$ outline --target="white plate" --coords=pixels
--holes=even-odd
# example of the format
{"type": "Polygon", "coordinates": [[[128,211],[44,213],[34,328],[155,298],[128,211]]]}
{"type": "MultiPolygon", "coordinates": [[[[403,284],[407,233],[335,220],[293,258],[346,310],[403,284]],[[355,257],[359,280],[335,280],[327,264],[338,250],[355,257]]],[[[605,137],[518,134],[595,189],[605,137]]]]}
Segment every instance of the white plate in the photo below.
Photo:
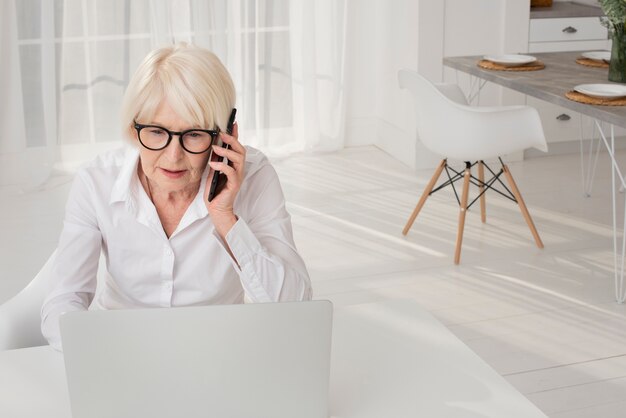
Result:
{"type": "Polygon", "coordinates": [[[516,54],[510,54],[508,55],[485,55],[483,58],[486,60],[499,64],[506,66],[519,66],[531,63],[537,60],[534,56],[516,54]]]}
{"type": "Polygon", "coordinates": [[[585,52],[581,54],[583,57],[589,59],[597,61],[606,61],[606,62],[610,61],[611,52],[609,51],[591,51],[589,52],[585,52]]]}
{"type": "Polygon", "coordinates": [[[626,85],[614,84],[582,84],[574,87],[574,90],[585,95],[593,97],[610,99],[615,98],[626,97],[626,85]]]}

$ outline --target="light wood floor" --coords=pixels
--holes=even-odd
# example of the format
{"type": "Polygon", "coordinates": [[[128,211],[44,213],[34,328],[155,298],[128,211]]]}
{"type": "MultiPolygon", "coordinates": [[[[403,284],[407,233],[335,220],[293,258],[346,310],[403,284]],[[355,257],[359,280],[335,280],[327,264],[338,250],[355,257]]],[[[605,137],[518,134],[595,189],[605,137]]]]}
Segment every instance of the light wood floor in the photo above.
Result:
{"type": "MultiPolygon", "coordinates": [[[[551,418],[626,417],[626,307],[614,301],[610,172],[606,155],[601,156],[591,197],[583,197],[578,155],[538,158],[509,165],[546,247],[539,251],[516,205],[493,193],[487,195],[487,224],[481,224],[478,202],[468,213],[460,266],[453,265],[453,258],[458,211],[450,190],[433,195],[428,201],[406,238],[400,233],[431,174],[431,169],[415,173],[373,146],[320,155],[293,157],[275,162],[292,214],[297,244],[308,266],[317,299],[329,299],[339,306],[396,298],[410,298],[420,303],[551,418]]],[[[7,191],[0,201],[0,302],[9,298],[31,279],[55,246],[71,177],[59,174],[41,190],[22,193],[7,191]]],[[[475,187],[469,196],[477,196],[475,187]]],[[[626,153],[617,157],[626,160],[626,153]]]]}

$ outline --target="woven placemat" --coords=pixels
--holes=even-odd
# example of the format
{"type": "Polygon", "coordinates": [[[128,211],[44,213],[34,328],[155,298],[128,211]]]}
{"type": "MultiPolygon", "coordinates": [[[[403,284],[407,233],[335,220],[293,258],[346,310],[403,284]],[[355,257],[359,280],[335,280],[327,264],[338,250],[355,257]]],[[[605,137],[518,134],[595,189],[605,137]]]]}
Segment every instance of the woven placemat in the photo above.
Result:
{"type": "Polygon", "coordinates": [[[503,71],[531,71],[540,70],[546,67],[541,61],[535,61],[531,63],[519,66],[506,66],[486,60],[480,60],[477,65],[482,68],[490,70],[503,71]]]}
{"type": "Polygon", "coordinates": [[[607,62],[595,60],[590,59],[582,57],[580,57],[576,59],[576,63],[580,64],[581,65],[592,67],[603,68],[607,68],[610,66],[607,62]]]}
{"type": "Polygon", "coordinates": [[[593,97],[574,91],[569,91],[564,95],[570,100],[582,103],[595,105],[612,106],[626,106],[626,97],[624,97],[613,99],[605,99],[593,97]]]}

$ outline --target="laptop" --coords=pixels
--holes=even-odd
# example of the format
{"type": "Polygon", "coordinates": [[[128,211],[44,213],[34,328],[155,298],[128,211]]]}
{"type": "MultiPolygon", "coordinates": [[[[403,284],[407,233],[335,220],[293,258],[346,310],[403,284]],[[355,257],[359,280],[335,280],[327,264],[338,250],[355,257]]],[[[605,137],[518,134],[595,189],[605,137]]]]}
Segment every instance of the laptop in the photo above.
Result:
{"type": "Polygon", "coordinates": [[[61,316],[60,325],[69,393],[73,418],[170,418],[174,417],[261,418],[329,418],[328,403],[332,314],[332,304],[327,301],[269,303],[173,308],[71,312],[61,316]]]}

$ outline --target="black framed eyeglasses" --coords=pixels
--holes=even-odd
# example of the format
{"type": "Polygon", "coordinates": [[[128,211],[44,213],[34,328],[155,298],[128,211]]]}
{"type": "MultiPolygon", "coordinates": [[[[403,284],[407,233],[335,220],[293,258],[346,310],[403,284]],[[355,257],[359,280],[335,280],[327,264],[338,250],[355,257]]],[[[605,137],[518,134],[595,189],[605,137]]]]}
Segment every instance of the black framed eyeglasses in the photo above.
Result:
{"type": "Polygon", "coordinates": [[[194,154],[200,154],[209,150],[215,138],[219,135],[219,131],[214,130],[194,129],[187,130],[180,132],[171,131],[163,127],[156,125],[148,125],[140,124],[135,122],[134,127],[137,131],[138,137],[140,142],[145,148],[155,151],[162,150],[168,146],[175,135],[179,137],[180,144],[185,151],[194,154]]]}

